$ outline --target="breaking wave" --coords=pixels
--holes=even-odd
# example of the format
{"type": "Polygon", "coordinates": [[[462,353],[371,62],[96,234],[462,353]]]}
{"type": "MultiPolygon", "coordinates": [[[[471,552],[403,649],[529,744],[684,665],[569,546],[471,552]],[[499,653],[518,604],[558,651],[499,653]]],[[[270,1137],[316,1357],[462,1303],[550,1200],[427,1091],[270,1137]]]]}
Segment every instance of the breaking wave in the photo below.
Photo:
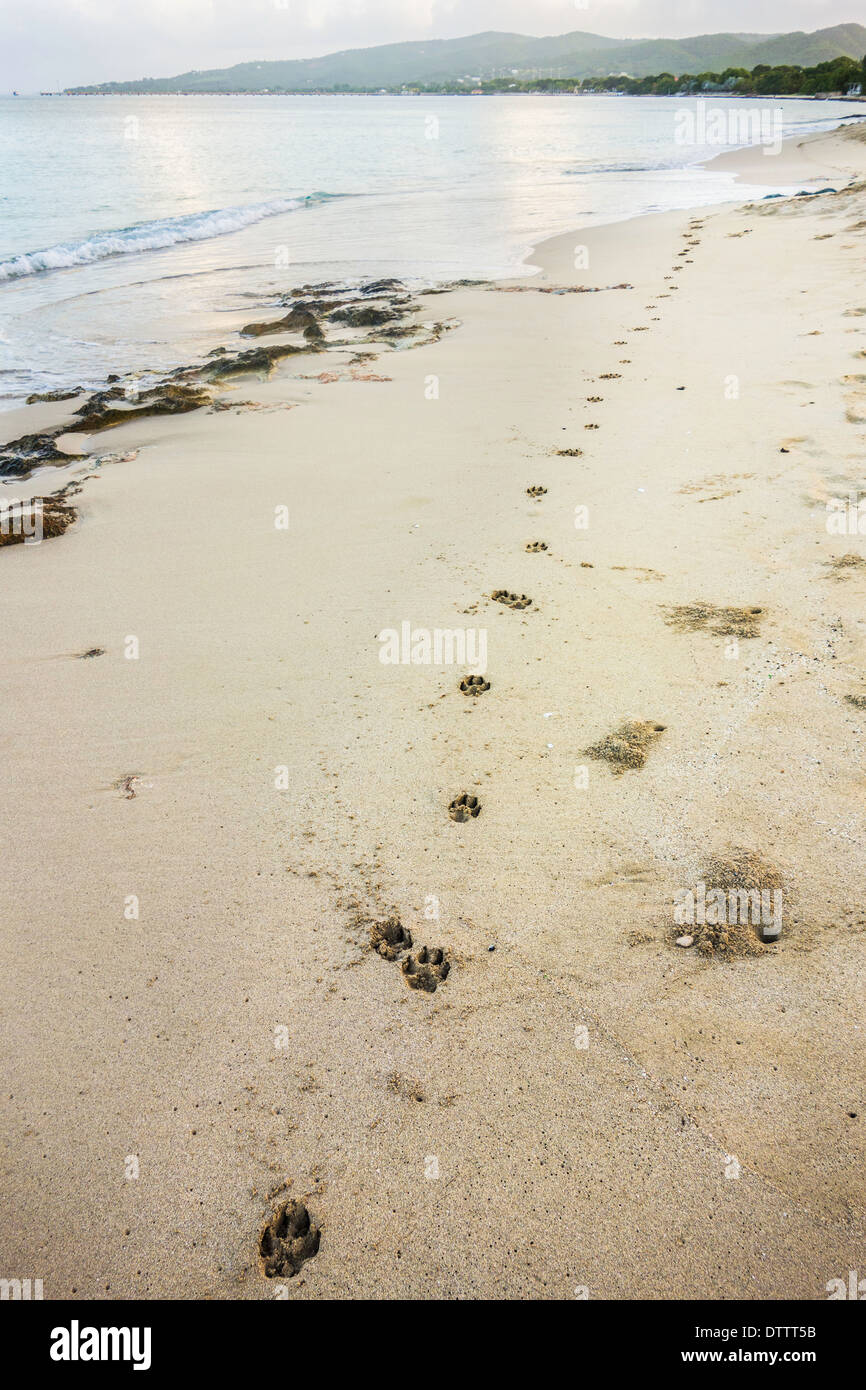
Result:
{"type": "Polygon", "coordinates": [[[235,232],[269,217],[302,209],[341,195],[320,192],[293,198],[283,198],[245,206],[233,207],[140,223],[124,228],[95,233],[87,238],[60,243],[49,248],[30,252],[0,261],[0,282],[59,269],[91,264],[108,258],[162,249],[182,243],[206,240],[235,232]]]}

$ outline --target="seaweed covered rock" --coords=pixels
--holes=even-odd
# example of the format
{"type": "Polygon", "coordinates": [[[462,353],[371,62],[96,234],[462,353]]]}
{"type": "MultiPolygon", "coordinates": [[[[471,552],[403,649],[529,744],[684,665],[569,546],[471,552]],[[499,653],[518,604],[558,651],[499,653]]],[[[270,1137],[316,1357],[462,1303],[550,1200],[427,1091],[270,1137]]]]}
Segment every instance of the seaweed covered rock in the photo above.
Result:
{"type": "Polygon", "coordinates": [[[370,304],[344,306],[332,311],[328,315],[329,320],[345,324],[348,327],[376,327],[395,322],[404,317],[413,310],[403,304],[390,304],[380,307],[370,304]]]}
{"type": "Polygon", "coordinates": [[[236,375],[251,373],[260,373],[269,374],[274,364],[284,358],[294,355],[318,350],[317,344],[309,343],[303,346],[292,344],[277,344],[254,348],[235,354],[228,354],[216,357],[202,369],[204,375],[210,380],[217,380],[236,375]]]}
{"type": "Polygon", "coordinates": [[[288,314],[281,319],[247,324],[240,331],[242,336],[259,336],[287,332],[305,332],[311,329],[317,329],[321,337],[321,330],[318,325],[316,318],[309,308],[301,304],[295,304],[288,314]]]}
{"type": "Polygon", "coordinates": [[[5,515],[0,524],[0,547],[26,542],[31,536],[38,540],[52,538],[63,534],[77,519],[77,511],[60,495],[53,497],[37,498],[27,505],[27,509],[33,516],[37,515],[33,509],[38,508],[38,535],[35,535],[32,520],[26,529],[22,526],[9,523],[5,515]]]}
{"type": "Polygon", "coordinates": [[[80,387],[70,388],[59,388],[47,391],[32,393],[26,397],[26,405],[44,402],[60,402],[74,398],[83,393],[84,388],[80,387]]]}
{"type": "Polygon", "coordinates": [[[37,467],[49,464],[61,464],[69,461],[69,457],[58,448],[55,442],[56,437],[60,430],[49,433],[24,435],[0,447],[0,477],[26,477],[37,467]]]}
{"type": "Polygon", "coordinates": [[[210,393],[198,383],[184,383],[175,381],[161,383],[140,393],[132,394],[117,386],[93,395],[75,412],[78,420],[66,426],[66,432],[92,432],[126,423],[143,417],[185,413],[210,405],[212,400],[210,393]]]}

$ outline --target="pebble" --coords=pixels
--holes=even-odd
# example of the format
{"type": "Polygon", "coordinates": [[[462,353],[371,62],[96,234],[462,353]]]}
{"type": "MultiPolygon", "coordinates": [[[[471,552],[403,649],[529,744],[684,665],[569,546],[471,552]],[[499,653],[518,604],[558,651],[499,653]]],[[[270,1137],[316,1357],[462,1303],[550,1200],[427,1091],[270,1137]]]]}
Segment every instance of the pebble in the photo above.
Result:
{"type": "Polygon", "coordinates": [[[691,935],[684,935],[676,939],[676,944],[680,947],[686,948],[692,946],[694,942],[694,937],[691,935]]]}

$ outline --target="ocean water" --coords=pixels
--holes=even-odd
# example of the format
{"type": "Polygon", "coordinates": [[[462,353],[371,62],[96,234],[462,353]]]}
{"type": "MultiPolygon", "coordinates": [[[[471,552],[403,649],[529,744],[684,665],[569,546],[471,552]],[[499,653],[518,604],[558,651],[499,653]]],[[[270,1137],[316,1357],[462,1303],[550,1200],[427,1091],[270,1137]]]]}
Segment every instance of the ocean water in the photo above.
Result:
{"type": "MultiPolygon", "coordinates": [[[[521,263],[533,245],[552,234],[659,210],[705,205],[781,191],[777,188],[739,190],[732,176],[700,164],[744,138],[734,130],[723,145],[713,124],[684,144],[683,113],[700,108],[694,99],[526,96],[479,98],[407,97],[304,97],[0,98],[0,410],[18,405],[29,392],[73,385],[97,386],[109,372],[158,371],[195,359],[219,343],[231,344],[239,310],[254,310],[296,284],[392,274],[417,282],[531,272],[521,263]]],[[[850,103],[712,101],[703,110],[746,112],[764,136],[831,128],[862,109],[850,103]]]]}

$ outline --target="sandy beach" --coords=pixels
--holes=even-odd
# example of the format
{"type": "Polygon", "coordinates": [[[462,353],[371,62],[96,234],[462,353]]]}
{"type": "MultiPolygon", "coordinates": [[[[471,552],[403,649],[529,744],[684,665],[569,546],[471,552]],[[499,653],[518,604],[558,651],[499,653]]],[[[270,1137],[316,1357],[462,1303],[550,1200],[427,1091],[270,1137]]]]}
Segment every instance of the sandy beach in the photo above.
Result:
{"type": "MultiPolygon", "coordinates": [[[[776,162],[757,151],[727,156],[749,181],[825,180],[832,193],[641,218],[546,241],[533,255],[537,277],[417,298],[420,345],[302,354],[211,388],[214,407],[60,437],[86,456],[0,488],[19,498],[72,486],[76,521],[62,536],[0,549],[7,632],[3,667],[2,976],[7,1105],[3,1129],[4,1271],[42,1280],[47,1298],[298,1299],[826,1299],[828,1282],[866,1268],[864,1038],[866,629],[864,536],[828,530],[828,501],[861,495],[866,434],[866,126],[790,143],[776,162]],[[768,946],[752,931],[678,947],[673,896],[744,852],[784,886],[783,934],[768,946]],[[264,1225],[286,1200],[303,1204],[317,1232],[295,1274],[267,1278],[260,1245],[264,1225]],[[411,634],[484,633],[486,663],[380,659],[405,623],[411,634]],[[455,821],[448,806],[466,792],[482,809],[455,821]],[[406,932],[381,954],[374,946],[389,921],[406,932]],[[464,695],[460,679],[479,670],[490,689],[464,695]]],[[[7,440],[72,423],[73,399],[0,416],[7,440]]],[[[286,311],[261,304],[246,317],[265,321],[286,311]]]]}

